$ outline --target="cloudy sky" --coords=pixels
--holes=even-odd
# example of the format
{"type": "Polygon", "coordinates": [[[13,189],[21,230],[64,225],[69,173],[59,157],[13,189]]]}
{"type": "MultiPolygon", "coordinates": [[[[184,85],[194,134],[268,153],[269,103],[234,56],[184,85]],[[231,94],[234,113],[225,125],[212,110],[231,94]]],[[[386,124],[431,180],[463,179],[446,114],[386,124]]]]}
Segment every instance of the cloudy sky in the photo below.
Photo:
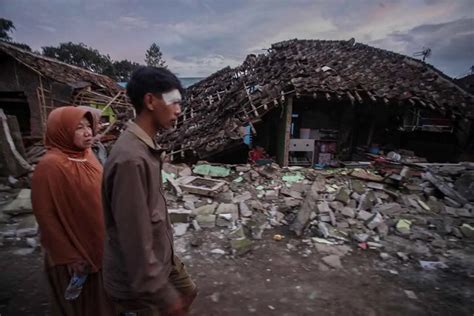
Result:
{"type": "Polygon", "coordinates": [[[467,74],[474,61],[474,0],[293,0],[289,1],[269,0],[103,0],[0,0],[0,15],[15,22],[16,30],[13,36],[16,41],[27,43],[34,49],[69,41],[83,43],[110,55],[114,59],[127,59],[143,63],[144,53],[152,42],[158,43],[170,68],[181,76],[205,76],[227,65],[235,66],[241,63],[247,54],[260,52],[275,42],[292,38],[346,40],[354,37],[356,41],[406,54],[411,56],[425,47],[432,48],[432,56],[427,60],[450,76],[457,77],[467,74]]]}

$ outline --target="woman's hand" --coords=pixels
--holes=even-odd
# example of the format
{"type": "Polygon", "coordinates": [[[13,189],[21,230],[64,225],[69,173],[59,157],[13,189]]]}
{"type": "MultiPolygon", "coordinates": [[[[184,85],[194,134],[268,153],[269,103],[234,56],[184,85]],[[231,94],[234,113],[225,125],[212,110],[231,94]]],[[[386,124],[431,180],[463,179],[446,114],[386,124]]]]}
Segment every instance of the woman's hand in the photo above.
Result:
{"type": "Polygon", "coordinates": [[[72,276],[74,273],[79,275],[82,274],[87,274],[89,269],[88,270],[88,266],[87,262],[83,261],[76,261],[78,262],[71,263],[67,265],[67,268],[70,275],[72,276]]]}

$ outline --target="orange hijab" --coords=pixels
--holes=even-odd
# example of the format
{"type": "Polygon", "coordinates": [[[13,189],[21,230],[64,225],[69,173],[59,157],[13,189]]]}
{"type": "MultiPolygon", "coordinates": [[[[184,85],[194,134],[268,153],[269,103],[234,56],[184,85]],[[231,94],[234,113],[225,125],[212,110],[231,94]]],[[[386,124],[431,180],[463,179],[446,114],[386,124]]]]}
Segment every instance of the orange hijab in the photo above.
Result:
{"type": "Polygon", "coordinates": [[[104,238],[104,224],[101,200],[101,189],[102,168],[90,149],[82,150],[75,146],[73,141],[76,128],[82,118],[87,117],[94,127],[94,119],[90,112],[76,107],[68,106],[53,110],[48,117],[45,144],[48,150],[36,168],[32,180],[32,198],[33,210],[39,225],[41,240],[52,265],[62,265],[84,260],[91,265],[93,273],[101,268],[104,238]]]}

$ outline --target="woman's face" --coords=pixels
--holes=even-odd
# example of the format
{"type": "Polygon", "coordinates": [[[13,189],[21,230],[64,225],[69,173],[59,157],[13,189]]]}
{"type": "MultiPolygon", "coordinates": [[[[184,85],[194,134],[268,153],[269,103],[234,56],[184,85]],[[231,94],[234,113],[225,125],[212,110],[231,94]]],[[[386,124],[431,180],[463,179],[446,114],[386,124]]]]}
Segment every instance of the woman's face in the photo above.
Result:
{"type": "Polygon", "coordinates": [[[93,136],[91,124],[88,119],[84,117],[77,126],[75,131],[74,140],[74,144],[79,148],[84,150],[85,149],[90,148],[93,142],[93,136]]]}

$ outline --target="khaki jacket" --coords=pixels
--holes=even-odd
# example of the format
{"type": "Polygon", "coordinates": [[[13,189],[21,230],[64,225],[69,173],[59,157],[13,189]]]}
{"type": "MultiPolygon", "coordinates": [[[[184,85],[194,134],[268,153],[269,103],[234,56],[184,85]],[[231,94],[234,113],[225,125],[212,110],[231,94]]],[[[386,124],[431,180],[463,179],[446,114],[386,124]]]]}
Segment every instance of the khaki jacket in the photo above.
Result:
{"type": "Polygon", "coordinates": [[[154,141],[136,123],[130,123],[129,127],[118,139],[111,152],[104,169],[102,192],[106,229],[103,269],[105,289],[112,298],[121,300],[140,299],[146,299],[152,301],[167,299],[163,296],[174,295],[175,289],[167,282],[173,263],[173,241],[172,228],[168,214],[162,186],[160,150],[154,141]]]}

